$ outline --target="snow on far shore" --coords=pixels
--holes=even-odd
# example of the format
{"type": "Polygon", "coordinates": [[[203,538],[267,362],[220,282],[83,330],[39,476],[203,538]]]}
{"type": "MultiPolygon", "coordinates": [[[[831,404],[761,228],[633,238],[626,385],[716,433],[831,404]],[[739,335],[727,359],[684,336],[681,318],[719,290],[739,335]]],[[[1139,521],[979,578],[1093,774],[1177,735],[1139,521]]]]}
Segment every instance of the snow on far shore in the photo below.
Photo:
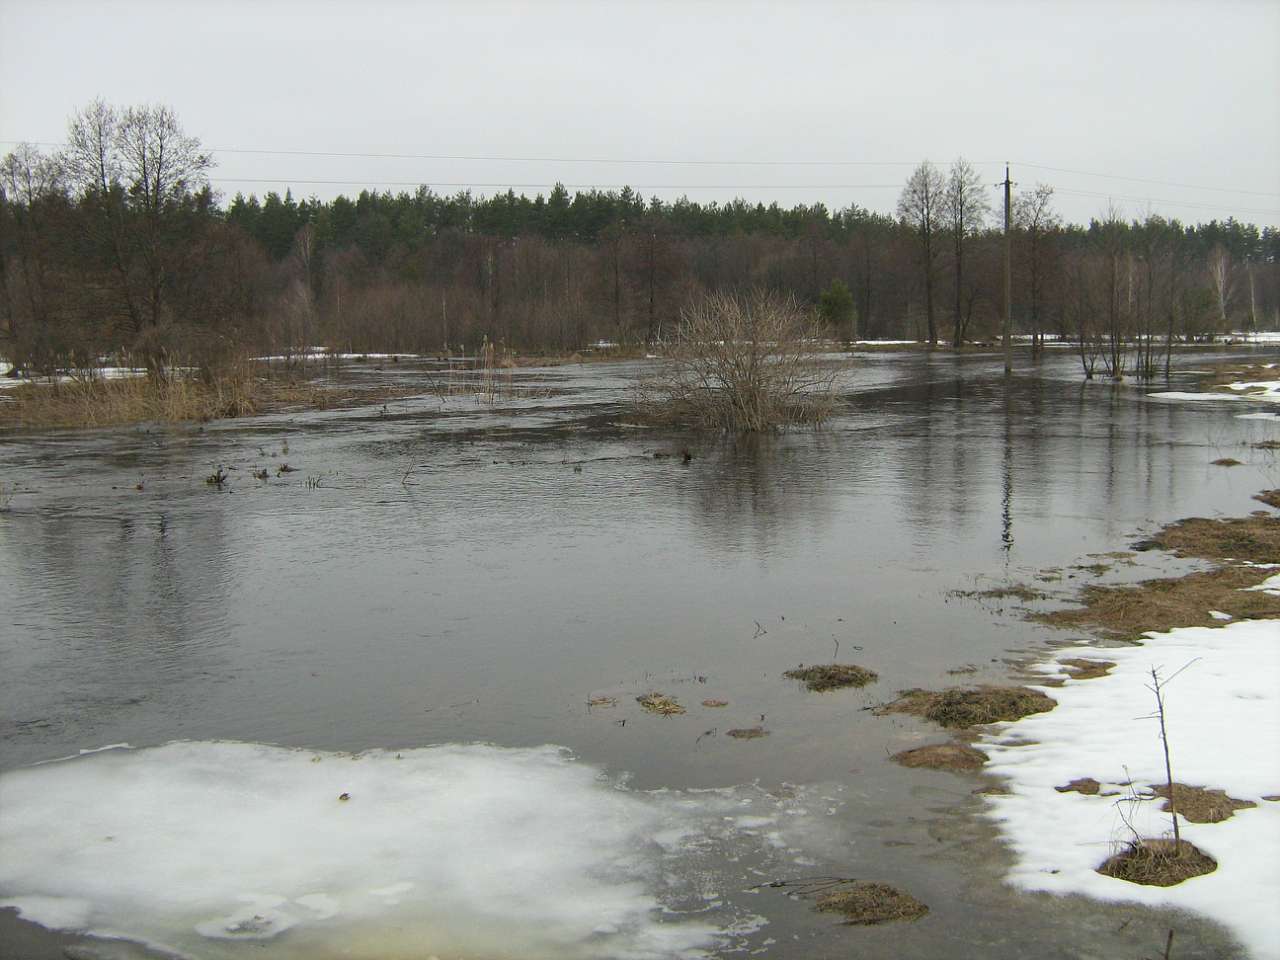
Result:
{"type": "MultiPolygon", "coordinates": [[[[1280,959],[1280,802],[1262,799],[1280,794],[1280,620],[1257,620],[1147,634],[1143,646],[1108,648],[1083,645],[1057,650],[1054,661],[1040,666],[1046,674],[1068,677],[1056,660],[1077,657],[1115,661],[1116,666],[1108,676],[1041,688],[1059,703],[1055,710],[997,726],[982,745],[991,758],[985,770],[1006,780],[1010,794],[987,796],[987,814],[996,821],[1017,860],[1007,880],[1022,889],[1187,909],[1208,916],[1229,928],[1257,960],[1280,959]],[[1189,664],[1165,689],[1173,778],[1181,783],[1226,791],[1229,796],[1257,804],[1215,824],[1181,823],[1182,835],[1218,861],[1217,871],[1167,888],[1134,884],[1098,874],[1095,869],[1131,835],[1125,819],[1145,838],[1171,834],[1169,815],[1159,810],[1163,800],[1130,800],[1126,783],[1131,779],[1139,794],[1164,781],[1163,757],[1149,684],[1153,665],[1165,678],[1189,664]],[[1094,777],[1111,796],[1058,792],[1054,788],[1081,777],[1094,777]]],[[[1278,576],[1265,585],[1280,586],[1278,576]]]]}
{"type": "Polygon", "coordinates": [[[318,954],[377,960],[390,956],[669,959],[734,948],[764,921],[731,899],[758,878],[752,869],[771,870],[831,844],[824,819],[839,802],[818,788],[798,788],[792,798],[777,798],[755,788],[648,792],[632,790],[558,748],[508,749],[484,745],[457,745],[346,755],[234,742],[178,742],[150,749],[111,749],[0,774],[0,903],[47,927],[129,939],[186,957],[245,957],[302,958],[318,954]]]}

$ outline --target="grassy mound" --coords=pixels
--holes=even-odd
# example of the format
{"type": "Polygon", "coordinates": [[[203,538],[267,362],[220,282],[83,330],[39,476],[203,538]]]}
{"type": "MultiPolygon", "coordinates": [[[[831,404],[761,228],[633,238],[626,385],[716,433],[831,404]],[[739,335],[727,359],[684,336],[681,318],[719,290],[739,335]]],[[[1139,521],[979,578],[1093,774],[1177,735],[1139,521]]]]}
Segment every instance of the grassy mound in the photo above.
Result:
{"type": "Polygon", "coordinates": [[[810,691],[824,691],[847,687],[862,687],[877,680],[878,676],[875,672],[857,665],[832,663],[799,668],[785,672],[783,676],[787,678],[802,681],[810,691]]]}
{"type": "Polygon", "coordinates": [[[1156,840],[1145,839],[1126,843],[1121,851],[1106,860],[1097,870],[1101,874],[1134,883],[1166,887],[1175,885],[1187,879],[1213,872],[1217,866],[1217,862],[1188,841],[1156,840]]]}
{"type": "Polygon", "coordinates": [[[898,699],[882,707],[880,712],[906,713],[923,717],[947,728],[963,728],[1000,721],[1013,721],[1034,713],[1046,712],[1056,707],[1056,701],[1041,692],[1024,687],[983,685],[969,688],[958,687],[936,692],[919,689],[903,691],[898,699]]]}
{"type": "Polygon", "coordinates": [[[816,909],[823,912],[839,913],[847,924],[868,925],[897,921],[913,921],[928,914],[928,907],[910,895],[886,884],[871,882],[852,882],[841,889],[821,896],[816,901],[816,909]]]}
{"type": "Polygon", "coordinates": [[[906,767],[959,772],[968,772],[980,769],[988,759],[987,754],[965,743],[954,741],[946,743],[927,745],[903,751],[893,755],[890,759],[906,767]]]}

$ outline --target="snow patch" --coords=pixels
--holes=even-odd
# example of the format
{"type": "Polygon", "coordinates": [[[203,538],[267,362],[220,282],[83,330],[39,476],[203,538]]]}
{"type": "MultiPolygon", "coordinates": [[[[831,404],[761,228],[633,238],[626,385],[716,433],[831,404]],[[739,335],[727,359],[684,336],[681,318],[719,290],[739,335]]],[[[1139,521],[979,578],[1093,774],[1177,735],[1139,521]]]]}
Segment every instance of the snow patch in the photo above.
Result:
{"type": "Polygon", "coordinates": [[[723,893],[749,887],[755,872],[783,862],[779,853],[829,849],[828,829],[806,809],[808,787],[781,799],[752,786],[719,791],[633,791],[556,747],[521,749],[463,745],[345,755],[232,742],[179,742],[148,749],[115,748],[0,774],[0,904],[45,927],[129,939],[190,957],[230,957],[299,958],[321,953],[371,959],[397,955],[503,958],[675,958],[736,947],[764,921],[723,893]]]}
{"type": "MultiPolygon", "coordinates": [[[[1013,725],[999,724],[982,745],[991,758],[986,770],[1008,780],[1009,795],[987,797],[987,809],[1017,857],[1008,881],[1023,889],[1189,909],[1209,916],[1230,927],[1259,960],[1280,959],[1280,873],[1274,862],[1280,846],[1280,804],[1261,799],[1280,792],[1280,620],[1237,621],[1217,628],[1183,628],[1149,635],[1143,646],[1108,648],[1104,656],[1117,664],[1107,677],[1071,681],[1049,691],[1059,704],[1053,711],[1024,718],[1015,725],[1022,746],[1001,746],[1013,725]],[[1178,782],[1225,790],[1230,796],[1258,803],[1217,824],[1182,823],[1182,835],[1219,861],[1217,871],[1168,888],[1137,885],[1098,874],[1095,869],[1130,835],[1125,819],[1144,837],[1158,837],[1170,831],[1168,814],[1159,810],[1162,800],[1131,799],[1130,776],[1139,794],[1164,780],[1163,760],[1154,719],[1134,720],[1153,710],[1150,670],[1155,665],[1165,677],[1191,663],[1167,688],[1166,701],[1173,772],[1178,782]],[[1112,796],[1090,796],[1053,789],[1079,777],[1095,777],[1112,796]]],[[[1057,651],[1057,658],[1099,655],[1096,647],[1080,646],[1057,651]]]]}

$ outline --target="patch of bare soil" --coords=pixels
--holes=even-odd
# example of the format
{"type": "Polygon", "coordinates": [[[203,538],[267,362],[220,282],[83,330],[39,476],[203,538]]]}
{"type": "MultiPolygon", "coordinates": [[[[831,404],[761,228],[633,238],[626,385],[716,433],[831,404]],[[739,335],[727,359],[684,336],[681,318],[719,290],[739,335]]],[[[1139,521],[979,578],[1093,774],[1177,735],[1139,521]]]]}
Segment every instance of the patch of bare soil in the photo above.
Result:
{"type": "Polygon", "coordinates": [[[1274,508],[1280,509],[1280,489],[1275,489],[1262,492],[1254,496],[1254,499],[1274,508]]]}
{"type": "Polygon", "coordinates": [[[989,758],[987,754],[963,742],[953,741],[946,743],[932,744],[906,750],[893,755],[890,759],[906,767],[959,772],[968,772],[980,769],[989,758]]]}
{"type": "Polygon", "coordinates": [[[898,921],[913,921],[929,913],[926,905],[910,895],[886,884],[871,882],[852,882],[841,889],[819,896],[815,905],[818,911],[837,913],[842,916],[845,923],[857,925],[870,925],[898,921]]]}
{"type": "Polygon", "coordinates": [[[862,687],[877,680],[878,676],[875,672],[857,665],[832,663],[799,668],[785,672],[783,676],[787,678],[802,681],[810,691],[824,691],[847,687],[862,687]]]}
{"type": "MultiPolygon", "coordinates": [[[[1189,821],[1197,823],[1216,823],[1230,818],[1236,810],[1256,807],[1255,802],[1228,797],[1224,790],[1198,787],[1175,782],[1173,786],[1173,799],[1177,814],[1189,821]]],[[[1171,810],[1168,786],[1163,784],[1152,788],[1152,794],[1166,798],[1161,809],[1167,812],[1171,810]]]]}
{"type": "Polygon", "coordinates": [[[1075,779],[1064,785],[1055,787],[1056,791],[1061,793],[1070,792],[1077,792],[1086,795],[1098,795],[1102,785],[1095,779],[1087,777],[1075,779]]]}
{"type": "Polygon", "coordinates": [[[1242,465],[1242,461],[1229,457],[1225,457],[1212,460],[1212,465],[1227,467],[1232,467],[1242,465]]]}
{"type": "Polygon", "coordinates": [[[685,708],[673,698],[658,692],[652,692],[640,696],[636,699],[646,711],[664,716],[680,715],[686,712],[685,708]]]}
{"type": "Polygon", "coordinates": [[[728,705],[728,701],[721,699],[705,699],[701,701],[702,706],[710,708],[721,708],[728,705]]]}
{"type": "Polygon", "coordinates": [[[1082,658],[1065,658],[1057,662],[1067,669],[1070,679],[1079,680],[1095,679],[1108,675],[1111,669],[1116,666],[1115,662],[1082,658]]]}
{"type": "Polygon", "coordinates": [[[768,735],[768,731],[759,726],[749,728],[737,728],[728,730],[726,735],[736,739],[755,739],[764,737],[768,735]]]}
{"type": "Polygon", "coordinates": [[[1175,578],[1153,580],[1126,586],[1085,586],[1080,594],[1083,607],[1033,614],[1032,619],[1057,627],[1070,629],[1091,628],[1101,636],[1137,642],[1145,631],[1163,631],[1186,626],[1220,627],[1228,622],[1210,616],[1210,609],[1228,613],[1236,620],[1280,617],[1280,598],[1261,591],[1247,590],[1269,577],[1275,571],[1254,567],[1226,567],[1175,578]]]}
{"type": "Polygon", "coordinates": [[[1034,713],[1046,712],[1056,707],[1056,701],[1041,692],[1026,687],[984,685],[970,688],[956,687],[937,692],[919,689],[901,691],[899,698],[879,708],[878,713],[906,713],[923,717],[948,728],[962,728],[1001,721],[1013,721],[1034,713]]]}
{"type": "Polygon", "coordinates": [[[1097,870],[1101,874],[1139,884],[1161,886],[1173,886],[1187,879],[1213,872],[1217,866],[1217,862],[1188,841],[1175,842],[1163,839],[1144,839],[1126,843],[1121,851],[1106,860],[1097,870]]]}

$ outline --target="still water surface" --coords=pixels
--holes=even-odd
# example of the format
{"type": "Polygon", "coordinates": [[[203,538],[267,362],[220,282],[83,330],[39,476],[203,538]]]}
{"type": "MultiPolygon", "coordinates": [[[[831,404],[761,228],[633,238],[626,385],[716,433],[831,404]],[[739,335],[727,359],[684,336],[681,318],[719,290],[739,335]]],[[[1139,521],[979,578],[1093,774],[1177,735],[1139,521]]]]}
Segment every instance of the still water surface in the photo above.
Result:
{"type": "MultiPolygon", "coordinates": [[[[1243,405],[1160,403],[1130,384],[1084,383],[1066,356],[1003,381],[998,356],[862,356],[844,381],[841,413],[822,430],[746,440],[656,432],[626,422],[627,389],[643,364],[566,367],[517,374],[532,396],[491,406],[432,395],[379,407],[176,427],[0,437],[0,471],[18,496],[0,522],[0,770],[123,741],[141,747],[176,740],[234,740],[343,751],[479,742],[514,748],[556,744],[639,790],[824,784],[839,792],[836,839],[810,871],[898,883],[933,908],[925,922],[882,928],[844,928],[777,893],[756,894],[750,907],[770,922],[740,944],[773,957],[1142,956],[1162,948],[1166,929],[1178,928],[1179,957],[1232,955],[1229,943],[1212,926],[1185,918],[1014,893],[999,884],[1003,853],[975,812],[975,779],[898,768],[886,755],[937,737],[924,723],[869,712],[899,689],[954,684],[948,669],[977,667],[965,681],[1004,681],[1015,664],[1063,635],[1021,620],[1011,608],[958,595],[1064,567],[1063,598],[1093,575],[1069,569],[1180,516],[1248,513],[1257,490],[1280,485],[1275,455],[1241,446],[1280,435],[1276,421],[1238,419],[1243,405]],[[880,673],[869,688],[818,696],[780,677],[793,666],[837,657],[880,673]],[[655,688],[678,698],[690,713],[668,719],[643,714],[634,697],[655,688]],[[218,463],[233,469],[222,489],[203,482],[218,463]],[[729,739],[728,728],[766,728],[763,739],[729,739]],[[1210,465],[1224,455],[1247,461],[1233,470],[1210,465]],[[587,707],[590,696],[618,698],[616,707],[587,707]],[[705,697],[730,701],[719,711],[697,705],[705,697]]],[[[0,921],[0,956],[53,948],[9,916],[0,921]]],[[[352,381],[415,384],[421,372],[407,365],[347,372],[352,381]]],[[[1186,569],[1146,553],[1110,580],[1186,569]]],[[[1172,388],[1190,389],[1204,355],[1184,358],[1172,388]]]]}

